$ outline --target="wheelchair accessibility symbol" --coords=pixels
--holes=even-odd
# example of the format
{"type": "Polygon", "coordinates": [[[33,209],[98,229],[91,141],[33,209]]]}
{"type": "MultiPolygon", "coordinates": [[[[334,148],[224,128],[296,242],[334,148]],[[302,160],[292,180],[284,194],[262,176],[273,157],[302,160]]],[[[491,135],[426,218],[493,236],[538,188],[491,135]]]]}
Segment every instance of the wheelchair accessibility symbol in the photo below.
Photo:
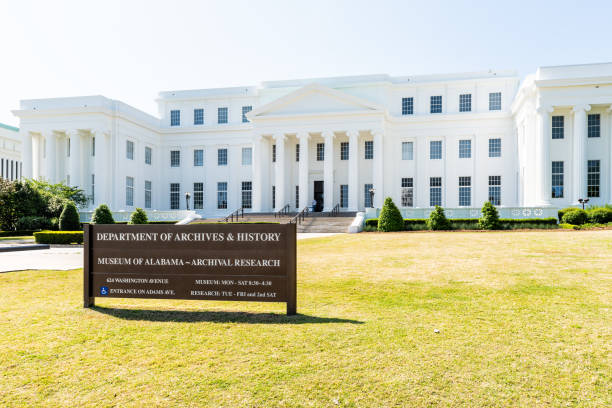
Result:
{"type": "Polygon", "coordinates": [[[109,290],[108,287],[104,286],[100,287],[100,294],[105,296],[109,294],[109,290]]]}

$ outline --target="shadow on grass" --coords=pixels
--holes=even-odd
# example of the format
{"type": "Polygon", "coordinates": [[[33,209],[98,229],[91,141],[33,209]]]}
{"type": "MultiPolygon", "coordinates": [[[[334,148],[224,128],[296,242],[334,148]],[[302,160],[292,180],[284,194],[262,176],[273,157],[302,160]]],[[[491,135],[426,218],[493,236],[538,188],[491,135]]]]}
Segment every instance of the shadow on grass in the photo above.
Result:
{"type": "Polygon", "coordinates": [[[127,309],[92,306],[92,310],[125,320],[132,320],[160,322],[198,322],[231,323],[266,324],[315,324],[329,323],[362,324],[365,322],[349,319],[320,317],[301,314],[290,316],[284,314],[272,313],[226,312],[214,311],[190,311],[127,309]]]}

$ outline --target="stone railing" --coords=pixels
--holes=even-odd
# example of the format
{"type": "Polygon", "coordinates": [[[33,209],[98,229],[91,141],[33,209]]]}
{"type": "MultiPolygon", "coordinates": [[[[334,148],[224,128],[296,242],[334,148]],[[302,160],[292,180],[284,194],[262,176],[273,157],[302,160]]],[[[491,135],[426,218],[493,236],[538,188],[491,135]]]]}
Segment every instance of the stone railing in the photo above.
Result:
{"type": "MultiPolygon", "coordinates": [[[[541,218],[557,218],[557,214],[558,208],[554,207],[497,207],[499,212],[500,218],[518,219],[541,218]]],[[[463,207],[461,208],[444,208],[445,216],[450,219],[456,219],[479,218],[481,215],[481,208],[469,208],[463,207]]],[[[434,208],[400,208],[403,218],[408,219],[424,219],[429,217],[434,208]]],[[[380,212],[379,208],[367,208],[365,219],[377,218],[380,212]]]]}
{"type": "MultiPolygon", "coordinates": [[[[199,218],[195,212],[195,211],[182,210],[164,211],[157,211],[145,211],[149,221],[179,221],[190,217],[199,218]]],[[[117,222],[128,222],[133,211],[112,211],[113,219],[117,222]]],[[[79,211],[79,217],[81,222],[90,222],[94,211],[79,211]]]]}

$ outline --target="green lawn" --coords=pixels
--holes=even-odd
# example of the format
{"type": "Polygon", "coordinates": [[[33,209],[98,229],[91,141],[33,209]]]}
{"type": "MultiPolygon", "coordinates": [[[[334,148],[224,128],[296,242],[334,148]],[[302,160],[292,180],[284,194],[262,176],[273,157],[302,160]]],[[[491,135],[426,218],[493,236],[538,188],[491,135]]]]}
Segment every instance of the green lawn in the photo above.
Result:
{"type": "Polygon", "coordinates": [[[545,407],[570,406],[599,407],[612,405],[612,230],[599,231],[398,233],[345,235],[298,241],[298,317],[284,317],[284,304],[112,299],[99,300],[96,309],[82,309],[82,271],[43,271],[0,274],[0,406],[97,406],[345,407],[400,407],[443,406],[545,407]]]}

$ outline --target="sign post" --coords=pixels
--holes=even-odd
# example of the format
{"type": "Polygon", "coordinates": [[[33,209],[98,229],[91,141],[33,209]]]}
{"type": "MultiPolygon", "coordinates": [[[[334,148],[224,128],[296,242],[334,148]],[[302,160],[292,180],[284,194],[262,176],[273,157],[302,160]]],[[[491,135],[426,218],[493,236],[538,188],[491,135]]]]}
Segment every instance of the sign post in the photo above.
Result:
{"type": "Polygon", "coordinates": [[[203,224],[181,225],[98,225],[86,224],[84,228],[84,307],[94,306],[96,297],[251,301],[274,302],[286,302],[288,315],[296,315],[296,224],[203,224]]]}

